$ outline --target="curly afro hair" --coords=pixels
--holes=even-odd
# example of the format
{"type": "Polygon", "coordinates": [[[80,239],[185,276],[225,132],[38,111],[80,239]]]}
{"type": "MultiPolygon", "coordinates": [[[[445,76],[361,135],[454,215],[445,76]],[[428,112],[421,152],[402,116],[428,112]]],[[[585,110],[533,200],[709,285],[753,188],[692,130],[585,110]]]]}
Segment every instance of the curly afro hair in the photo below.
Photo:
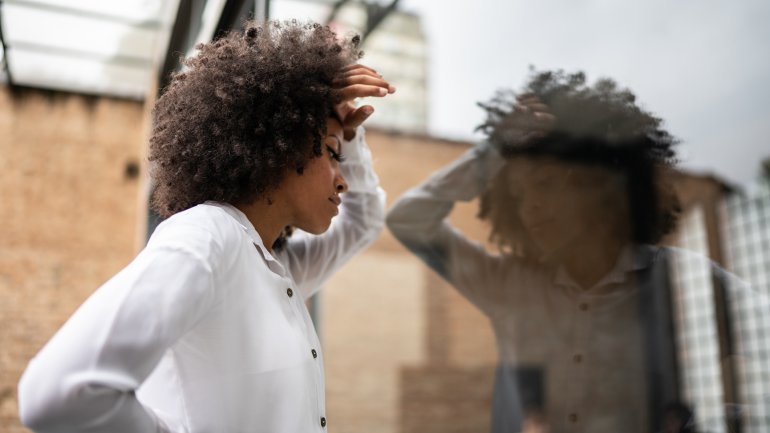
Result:
{"type": "MultiPolygon", "coordinates": [[[[680,208],[667,172],[676,165],[674,146],[679,142],[662,128],[662,120],[636,105],[636,97],[630,90],[619,88],[612,79],[600,79],[591,86],[587,84],[584,72],[566,73],[560,70],[539,72],[532,69],[529,81],[521,93],[536,95],[555,117],[554,125],[545,136],[524,142],[516,141],[521,122],[514,110],[517,95],[511,91],[499,91],[490,102],[478,104],[487,112],[486,121],[477,128],[486,134],[490,143],[507,159],[522,157],[543,157],[607,168],[624,174],[626,193],[630,205],[632,239],[634,243],[654,244],[675,228],[680,208]]],[[[506,183],[504,168],[481,197],[479,217],[490,221],[492,228],[490,239],[503,248],[525,257],[537,254],[518,218],[517,199],[511,196],[506,183]]]]}
{"type": "Polygon", "coordinates": [[[308,160],[321,155],[321,139],[326,127],[326,119],[333,114],[333,106],[341,97],[332,84],[338,71],[361,57],[358,35],[341,41],[329,28],[313,23],[299,23],[295,21],[269,22],[262,26],[254,22],[247,22],[243,33],[231,33],[211,43],[198,45],[199,54],[181,61],[187,69],[173,74],[171,83],[157,102],[154,111],[155,120],[150,140],[149,157],[154,188],[152,206],[159,215],[166,217],[209,200],[238,204],[252,202],[279,185],[290,169],[301,172],[308,160]]]}

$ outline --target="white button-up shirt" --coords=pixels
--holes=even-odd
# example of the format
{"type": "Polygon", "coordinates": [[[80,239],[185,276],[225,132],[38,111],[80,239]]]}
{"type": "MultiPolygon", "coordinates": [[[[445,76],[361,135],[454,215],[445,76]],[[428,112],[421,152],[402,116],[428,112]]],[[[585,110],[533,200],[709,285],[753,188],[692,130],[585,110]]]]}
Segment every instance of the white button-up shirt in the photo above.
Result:
{"type": "Polygon", "coordinates": [[[362,129],[353,142],[342,143],[345,161],[341,167],[350,189],[342,197],[342,209],[327,232],[319,236],[296,232],[281,251],[271,254],[246,216],[229,204],[209,202],[175,215],[160,224],[143,251],[128,266],[98,289],[77,311],[30,363],[19,384],[21,421],[38,432],[103,432],[107,433],[172,432],[200,433],[257,432],[276,433],[326,431],[323,360],[320,344],[304,302],[344,262],[375,239],[383,226],[384,195],[372,170],[370,153],[364,142],[362,129]]]}

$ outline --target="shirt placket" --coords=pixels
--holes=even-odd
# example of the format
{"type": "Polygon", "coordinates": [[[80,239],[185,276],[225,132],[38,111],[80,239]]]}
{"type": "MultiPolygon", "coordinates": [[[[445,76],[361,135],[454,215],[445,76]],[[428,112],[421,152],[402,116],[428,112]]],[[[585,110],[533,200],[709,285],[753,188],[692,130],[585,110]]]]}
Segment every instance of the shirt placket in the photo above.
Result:
{"type": "Polygon", "coordinates": [[[314,383],[317,409],[316,418],[316,424],[322,431],[326,430],[327,420],[325,412],[324,379],[324,368],[320,341],[314,327],[311,319],[301,297],[297,297],[293,303],[294,310],[300,317],[304,326],[305,335],[310,348],[308,354],[311,358],[315,375],[314,383]]]}
{"type": "Polygon", "coordinates": [[[307,344],[308,349],[306,355],[311,359],[313,363],[314,378],[313,383],[316,399],[316,407],[317,411],[314,417],[314,425],[318,426],[318,431],[325,431],[327,423],[325,411],[324,378],[323,360],[319,340],[311,319],[302,299],[301,292],[292,278],[288,274],[282,264],[272,257],[266,259],[270,270],[283,278],[286,287],[283,295],[288,303],[295,319],[299,321],[307,344]]]}
{"type": "Polygon", "coordinates": [[[302,299],[301,293],[291,277],[287,275],[284,277],[287,284],[286,294],[291,308],[295,315],[302,325],[303,332],[308,348],[306,356],[308,356],[313,364],[314,378],[313,385],[316,398],[316,404],[315,425],[322,431],[326,430],[327,421],[325,412],[324,379],[323,360],[320,346],[320,342],[311,319],[302,299]]]}
{"type": "Polygon", "coordinates": [[[566,367],[565,371],[569,371],[570,381],[569,395],[564,410],[564,422],[568,430],[574,432],[584,432],[585,428],[589,402],[587,400],[589,382],[588,365],[591,361],[588,349],[591,337],[592,317],[592,310],[594,306],[586,296],[579,295],[573,309],[575,315],[573,337],[570,342],[568,352],[564,354],[563,362],[566,367]]]}

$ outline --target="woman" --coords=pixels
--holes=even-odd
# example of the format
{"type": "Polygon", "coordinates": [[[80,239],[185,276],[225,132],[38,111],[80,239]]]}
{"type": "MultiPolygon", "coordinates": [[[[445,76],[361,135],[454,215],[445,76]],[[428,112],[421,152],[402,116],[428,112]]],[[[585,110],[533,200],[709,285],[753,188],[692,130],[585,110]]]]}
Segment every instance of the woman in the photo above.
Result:
{"type": "Polygon", "coordinates": [[[201,47],[198,56],[185,60],[187,71],[175,75],[169,88],[157,102],[150,146],[155,210],[167,219],[159,225],[145,249],[129,265],[96,291],[29,364],[18,387],[22,423],[38,432],[305,432],[326,430],[323,360],[319,342],[304,302],[335,269],[377,237],[383,225],[384,193],[379,189],[360,125],[373,111],[372,106],[354,107],[351,100],[358,97],[387,95],[395,90],[373,70],[353,63],[360,57],[357,38],[340,42],[328,28],[314,24],[271,23],[262,28],[250,22],[242,35],[233,34],[201,47]],[[288,226],[303,230],[288,239],[288,226]]]}

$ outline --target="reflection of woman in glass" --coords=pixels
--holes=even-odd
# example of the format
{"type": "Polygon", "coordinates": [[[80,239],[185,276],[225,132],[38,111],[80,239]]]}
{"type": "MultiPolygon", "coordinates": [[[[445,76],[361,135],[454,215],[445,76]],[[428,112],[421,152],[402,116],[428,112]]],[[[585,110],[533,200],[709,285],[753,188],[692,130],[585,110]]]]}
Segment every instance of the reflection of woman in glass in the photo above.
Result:
{"type": "Polygon", "coordinates": [[[552,432],[647,432],[653,429],[652,420],[665,403],[676,398],[674,355],[670,345],[671,334],[662,331],[671,322],[666,297],[666,251],[651,246],[674,227],[678,204],[662,176],[672,163],[674,139],[660,127],[660,120],[636,106],[633,95],[606,80],[589,87],[581,74],[543,73],[534,75],[520,99],[503,93],[487,105],[488,119],[482,127],[489,139],[403,196],[395,204],[386,221],[395,236],[448,281],[489,317],[497,337],[499,362],[493,405],[492,431],[519,432],[525,418],[545,421],[552,432]],[[467,239],[445,221],[455,201],[466,201],[481,196],[480,216],[492,223],[491,239],[500,245],[502,254],[489,253],[482,245],[467,239]]]}
{"type": "Polygon", "coordinates": [[[376,72],[354,63],[359,57],[357,40],[341,41],[326,27],[293,23],[248,24],[244,34],[233,34],[201,47],[199,55],[185,61],[188,70],[177,74],[157,104],[150,151],[155,187],[154,208],[167,219],[158,226],[146,247],[135,260],[95,292],[30,363],[18,387],[22,422],[38,432],[305,432],[326,430],[322,351],[304,303],[331,273],[377,236],[383,226],[384,202],[360,125],[373,110],[369,105],[357,109],[349,102],[356,97],[385,95],[394,90],[376,72]],[[305,231],[286,238],[287,226],[305,231]]]}

